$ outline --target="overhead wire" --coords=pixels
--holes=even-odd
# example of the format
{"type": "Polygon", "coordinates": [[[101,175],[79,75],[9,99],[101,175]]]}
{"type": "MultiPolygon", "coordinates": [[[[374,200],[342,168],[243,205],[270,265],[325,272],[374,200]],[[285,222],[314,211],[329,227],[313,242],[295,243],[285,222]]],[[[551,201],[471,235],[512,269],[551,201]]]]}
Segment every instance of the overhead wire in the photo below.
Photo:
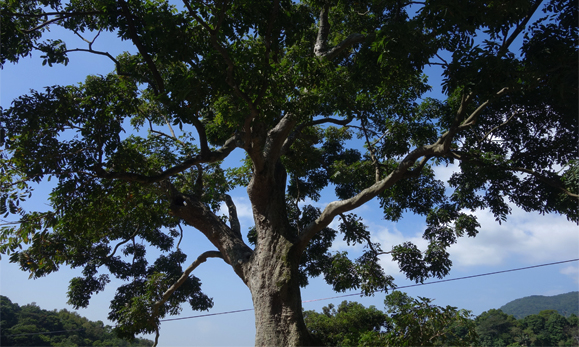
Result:
{"type": "MultiPolygon", "coordinates": [[[[395,290],[408,288],[440,283],[467,279],[511,272],[531,269],[540,267],[549,266],[572,262],[579,261],[579,257],[578,259],[573,259],[562,261],[547,263],[524,267],[485,273],[481,274],[473,275],[441,280],[396,287],[395,290]]],[[[186,317],[172,318],[160,320],[161,322],[182,320],[228,314],[250,311],[254,311],[253,307],[252,308],[244,309],[232,311],[219,312],[186,317]]],[[[301,303],[306,303],[342,298],[352,296],[359,296],[363,293],[354,293],[350,294],[347,294],[317,299],[305,300],[301,303]]]]}
{"type": "MultiPolygon", "coordinates": [[[[473,278],[494,275],[498,274],[531,269],[535,268],[555,265],[572,262],[579,261],[579,258],[562,261],[553,262],[518,268],[473,275],[441,280],[396,287],[395,290],[416,287],[425,285],[442,283],[473,278]]],[[[160,320],[161,322],[183,320],[187,319],[200,318],[221,315],[251,311],[255,310],[252,307],[247,309],[243,309],[230,311],[211,313],[193,316],[174,318],[160,320]]],[[[302,303],[307,303],[328,300],[361,295],[363,293],[350,293],[352,294],[347,294],[330,297],[307,300],[302,301],[302,303]]],[[[64,330],[47,332],[29,333],[10,335],[3,335],[9,337],[29,335],[51,334],[56,333],[76,331],[85,330],[83,329],[78,329],[74,330],[64,330]]]]}

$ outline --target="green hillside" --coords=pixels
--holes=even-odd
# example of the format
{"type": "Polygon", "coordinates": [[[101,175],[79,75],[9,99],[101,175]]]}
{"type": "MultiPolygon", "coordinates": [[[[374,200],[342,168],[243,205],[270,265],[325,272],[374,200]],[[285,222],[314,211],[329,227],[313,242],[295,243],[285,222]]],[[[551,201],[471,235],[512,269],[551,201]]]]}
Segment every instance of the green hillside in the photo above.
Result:
{"type": "Polygon", "coordinates": [[[86,346],[127,347],[148,347],[154,345],[153,341],[145,339],[137,339],[130,341],[118,338],[115,334],[111,326],[104,325],[102,321],[93,322],[75,312],[71,312],[65,309],[51,311],[42,309],[33,303],[22,306],[12,302],[9,298],[0,295],[0,346],[46,346],[63,347],[86,346]]]}
{"type": "Polygon", "coordinates": [[[535,295],[514,300],[499,308],[505,313],[515,316],[515,318],[520,319],[533,314],[537,314],[541,311],[546,310],[556,310],[560,314],[567,317],[572,314],[579,315],[579,292],[575,291],[569,293],[552,296],[545,296],[535,295]]]}

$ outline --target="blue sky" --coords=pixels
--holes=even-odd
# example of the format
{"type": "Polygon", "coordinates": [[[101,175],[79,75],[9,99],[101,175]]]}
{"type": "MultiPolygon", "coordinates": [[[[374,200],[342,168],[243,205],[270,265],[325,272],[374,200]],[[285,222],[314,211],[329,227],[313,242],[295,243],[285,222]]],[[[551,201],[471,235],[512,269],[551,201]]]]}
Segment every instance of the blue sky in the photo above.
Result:
{"type": "MultiPolygon", "coordinates": [[[[513,212],[506,223],[499,225],[490,214],[484,211],[475,213],[481,225],[480,234],[475,238],[464,238],[450,249],[453,268],[447,279],[576,258],[579,254],[579,228],[562,216],[527,213],[513,206],[513,212]]],[[[477,315],[488,309],[497,308],[512,300],[529,295],[553,295],[579,290],[579,271],[578,262],[562,264],[522,271],[404,289],[409,295],[433,298],[438,305],[450,305],[471,310],[477,315]]],[[[69,66],[42,67],[38,52],[31,58],[24,59],[17,65],[7,64],[1,72],[0,105],[8,108],[13,98],[26,93],[31,89],[42,89],[45,85],[72,84],[83,81],[87,74],[106,74],[114,69],[114,64],[105,57],[71,52],[69,66]]],[[[161,326],[160,346],[248,346],[254,343],[253,311],[168,322],[161,326]]],[[[80,269],[65,269],[41,279],[32,281],[4,256],[0,262],[0,292],[20,305],[35,302],[44,309],[72,308],[66,304],[66,293],[69,279],[80,274],[80,269]]],[[[208,312],[194,312],[186,308],[182,311],[182,317],[252,308],[250,293],[230,267],[220,260],[210,259],[193,272],[202,281],[205,292],[215,300],[215,307],[208,312]]],[[[385,222],[377,202],[373,201],[354,211],[372,231],[373,240],[381,242],[384,249],[404,241],[414,241],[418,246],[426,244],[421,235],[425,228],[424,218],[408,215],[398,223],[385,222]]],[[[119,282],[113,279],[105,291],[94,297],[88,309],[79,310],[80,314],[92,320],[106,321],[109,303],[119,282]]],[[[214,249],[209,243],[188,226],[181,246],[191,261],[204,251],[214,249]]],[[[304,310],[319,310],[330,303],[338,304],[343,300],[353,300],[382,309],[384,294],[377,293],[373,298],[354,296],[304,303],[304,310]]],[[[313,279],[310,285],[301,292],[304,301],[354,293],[336,293],[321,279],[313,279]]],[[[231,194],[237,206],[243,231],[247,231],[253,222],[247,197],[243,188],[238,188],[231,194]]],[[[50,190],[46,185],[38,187],[26,208],[46,210],[46,198],[50,190]]],[[[398,286],[414,284],[402,276],[386,254],[381,262],[386,271],[395,277],[398,286]]],[[[101,34],[93,48],[103,50],[116,39],[114,35],[101,34]]],[[[334,250],[347,251],[355,257],[360,248],[348,247],[342,242],[336,242],[334,250]]],[[[335,198],[329,189],[315,205],[322,208],[335,198]]],[[[451,176],[453,167],[442,167],[436,170],[439,178],[443,180],[451,176]]],[[[119,54],[123,46],[113,45],[112,55],[119,54]]],[[[436,71],[432,71],[431,83],[437,83],[436,71]]],[[[79,46],[83,45],[82,41],[72,36],[79,46]]]]}

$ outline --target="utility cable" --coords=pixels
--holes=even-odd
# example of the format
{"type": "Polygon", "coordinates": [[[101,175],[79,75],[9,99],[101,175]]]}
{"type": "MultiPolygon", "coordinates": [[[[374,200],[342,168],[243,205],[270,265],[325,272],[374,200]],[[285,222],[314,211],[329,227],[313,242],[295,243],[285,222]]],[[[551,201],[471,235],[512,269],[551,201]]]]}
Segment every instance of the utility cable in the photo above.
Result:
{"type": "MultiPolygon", "coordinates": [[[[449,279],[442,280],[403,286],[393,288],[396,290],[433,284],[454,281],[499,274],[536,268],[572,262],[579,261],[579,258],[567,260],[524,267],[492,272],[449,279]]],[[[186,317],[175,318],[160,320],[161,322],[168,321],[172,321],[205,317],[219,315],[250,311],[255,310],[252,308],[250,309],[246,309],[199,315],[186,317]]],[[[308,300],[302,301],[302,303],[306,303],[327,300],[353,296],[359,296],[363,293],[354,293],[352,294],[348,294],[325,298],[308,300]]]]}
{"type": "MultiPolygon", "coordinates": [[[[402,289],[427,285],[473,278],[493,275],[536,268],[540,267],[549,266],[572,262],[579,261],[579,258],[567,260],[524,267],[492,272],[455,278],[416,284],[397,287],[393,289],[402,289]]],[[[173,321],[205,317],[228,314],[251,311],[255,310],[251,308],[249,309],[244,309],[231,311],[211,313],[193,316],[175,318],[160,320],[162,322],[169,321],[173,321]]],[[[316,299],[302,301],[302,303],[307,303],[353,296],[362,295],[362,293],[355,293],[351,294],[348,294],[331,297],[316,299]]],[[[75,331],[80,331],[85,329],[77,329],[75,330],[66,330],[47,332],[18,334],[14,335],[3,335],[7,337],[30,335],[50,334],[57,333],[75,331]]]]}

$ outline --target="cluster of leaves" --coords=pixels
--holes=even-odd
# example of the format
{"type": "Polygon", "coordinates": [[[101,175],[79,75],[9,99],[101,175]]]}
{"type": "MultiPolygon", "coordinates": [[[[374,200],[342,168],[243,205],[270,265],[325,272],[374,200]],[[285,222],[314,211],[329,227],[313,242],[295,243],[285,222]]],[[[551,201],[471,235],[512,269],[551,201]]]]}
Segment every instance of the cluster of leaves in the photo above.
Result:
{"type": "Polygon", "coordinates": [[[154,341],[139,338],[128,340],[118,337],[111,326],[105,325],[100,321],[94,322],[82,317],[78,313],[69,311],[65,309],[50,311],[42,309],[33,303],[22,306],[12,302],[6,296],[0,296],[0,307],[2,313],[0,323],[0,345],[5,346],[111,346],[117,347],[152,346],[154,341]]]}

